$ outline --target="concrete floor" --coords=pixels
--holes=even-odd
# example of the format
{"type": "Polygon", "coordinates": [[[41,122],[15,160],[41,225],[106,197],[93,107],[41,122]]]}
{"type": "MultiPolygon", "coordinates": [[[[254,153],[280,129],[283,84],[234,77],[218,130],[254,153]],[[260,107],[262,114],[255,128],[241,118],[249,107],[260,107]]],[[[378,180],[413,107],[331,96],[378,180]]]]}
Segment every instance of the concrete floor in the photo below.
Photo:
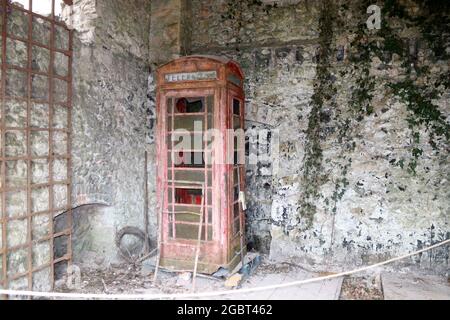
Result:
{"type": "MultiPolygon", "coordinates": [[[[225,297],[225,299],[236,299],[275,300],[337,300],[339,297],[342,281],[342,277],[330,280],[324,281],[297,286],[269,290],[251,293],[246,293],[225,297]]],[[[294,268],[286,272],[276,273],[258,273],[242,283],[242,288],[252,288],[277,284],[287,283],[289,282],[308,279],[320,276],[319,275],[294,268]]]]}
{"type": "Polygon", "coordinates": [[[385,300],[450,300],[450,284],[445,278],[436,276],[426,275],[417,275],[417,276],[409,274],[393,273],[382,273],[382,281],[385,300]]]}
{"type": "MultiPolygon", "coordinates": [[[[284,288],[273,289],[249,293],[242,293],[213,297],[213,299],[236,300],[338,300],[342,282],[342,277],[330,280],[284,288]]],[[[308,272],[299,268],[292,267],[286,268],[266,264],[249,277],[242,282],[240,288],[244,289],[249,288],[253,288],[302,280],[318,277],[319,275],[314,273],[308,272]]],[[[198,288],[198,292],[206,291],[210,291],[206,279],[201,279],[198,288]]],[[[224,287],[216,289],[221,290],[226,290],[224,287]]]]}

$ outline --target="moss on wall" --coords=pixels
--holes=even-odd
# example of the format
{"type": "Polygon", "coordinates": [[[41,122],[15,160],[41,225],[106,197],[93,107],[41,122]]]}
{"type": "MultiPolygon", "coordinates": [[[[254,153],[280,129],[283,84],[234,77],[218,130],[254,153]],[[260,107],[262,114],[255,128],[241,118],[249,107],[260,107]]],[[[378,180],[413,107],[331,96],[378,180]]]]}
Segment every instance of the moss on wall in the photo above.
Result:
{"type": "Polygon", "coordinates": [[[316,212],[316,200],[319,196],[319,188],[328,179],[322,169],[322,163],[323,157],[321,143],[321,117],[324,104],[328,103],[332,103],[332,98],[336,91],[331,80],[330,66],[332,49],[334,9],[332,1],[324,1],[319,20],[320,39],[317,57],[317,69],[316,82],[314,86],[314,93],[311,99],[311,107],[306,134],[306,138],[305,153],[303,163],[303,174],[302,181],[304,188],[301,193],[298,205],[299,225],[300,229],[307,229],[311,227],[313,223],[314,216],[316,212]]]}
{"type": "MultiPolygon", "coordinates": [[[[420,65],[417,60],[417,45],[418,39],[413,39],[411,44],[399,35],[401,28],[393,29],[390,25],[393,19],[403,19],[406,23],[405,28],[413,26],[421,31],[420,36],[432,51],[435,59],[447,59],[448,55],[445,50],[444,36],[449,25],[449,13],[445,9],[449,5],[435,1],[416,2],[420,9],[418,15],[412,17],[400,0],[389,0],[384,2],[382,9],[382,27],[372,35],[363,25],[359,26],[357,36],[352,44],[357,50],[358,54],[351,57],[352,61],[360,71],[360,75],[356,81],[357,86],[353,92],[353,107],[360,110],[365,110],[367,115],[371,114],[373,110],[370,101],[373,96],[375,85],[374,77],[369,74],[370,61],[375,56],[382,60],[391,59],[395,53],[401,60],[401,64],[405,71],[405,76],[386,79],[384,85],[391,89],[392,94],[405,104],[409,112],[407,119],[411,133],[411,141],[413,145],[409,159],[403,158],[390,163],[406,169],[412,174],[416,174],[416,168],[423,151],[418,145],[420,141],[420,129],[423,124],[429,134],[428,143],[436,150],[440,150],[435,139],[444,138],[448,144],[450,133],[450,125],[446,122],[445,117],[433,100],[443,95],[448,87],[448,74],[431,75],[430,70],[426,64],[420,65]],[[438,2],[444,6],[438,9],[438,2]],[[425,85],[418,84],[426,82],[425,85]]],[[[370,3],[362,1],[362,7],[366,7],[370,3]]]]}

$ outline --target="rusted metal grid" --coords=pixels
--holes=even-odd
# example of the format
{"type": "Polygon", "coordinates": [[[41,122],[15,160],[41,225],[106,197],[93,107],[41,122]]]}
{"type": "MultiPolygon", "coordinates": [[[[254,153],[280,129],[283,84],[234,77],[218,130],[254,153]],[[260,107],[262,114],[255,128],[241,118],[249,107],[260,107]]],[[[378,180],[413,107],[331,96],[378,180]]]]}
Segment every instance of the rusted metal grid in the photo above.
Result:
{"type": "Polygon", "coordinates": [[[1,151],[0,155],[1,171],[0,197],[1,201],[1,213],[0,220],[1,234],[0,257],[1,261],[0,284],[5,288],[36,290],[53,290],[55,268],[69,265],[72,257],[71,238],[72,215],[71,208],[71,121],[72,89],[72,50],[73,34],[63,23],[56,20],[55,13],[55,0],[51,0],[51,14],[47,17],[33,12],[33,0],[29,0],[28,9],[11,4],[9,0],[1,0],[2,31],[1,48],[2,55],[1,68],[1,114],[0,131],[1,151]],[[11,44],[27,47],[26,67],[9,63],[16,54],[15,47],[8,49],[11,44]],[[42,71],[34,56],[39,49],[49,57],[49,63],[42,71]],[[14,137],[24,137],[26,147],[20,152],[10,144],[14,137]],[[56,55],[66,63],[66,75],[57,74],[55,62],[56,55]],[[45,79],[47,93],[40,97],[35,87],[38,78],[45,79]],[[23,19],[26,32],[21,33],[11,18],[16,15],[23,19]],[[20,164],[25,164],[26,168],[23,182],[18,178],[14,170],[20,164]],[[15,123],[14,118],[20,111],[17,106],[26,105],[21,124],[15,123]],[[32,32],[40,28],[46,28],[47,41],[40,39],[32,32]],[[35,139],[43,138],[45,148],[43,153],[36,151],[35,139]],[[34,120],[41,107],[44,112],[45,122],[36,123],[34,120]],[[14,81],[14,75],[19,75],[26,79],[22,89],[14,81]],[[20,225],[26,225],[26,238],[21,232],[20,225]],[[55,252],[54,247],[55,243],[60,243],[57,248],[63,248],[61,252],[55,252]],[[33,175],[39,172],[44,173],[37,178],[33,175]],[[38,165],[42,165],[43,171],[37,170],[38,165]],[[13,176],[7,168],[13,168],[13,176]],[[19,200],[25,194],[24,202],[19,200]]]}

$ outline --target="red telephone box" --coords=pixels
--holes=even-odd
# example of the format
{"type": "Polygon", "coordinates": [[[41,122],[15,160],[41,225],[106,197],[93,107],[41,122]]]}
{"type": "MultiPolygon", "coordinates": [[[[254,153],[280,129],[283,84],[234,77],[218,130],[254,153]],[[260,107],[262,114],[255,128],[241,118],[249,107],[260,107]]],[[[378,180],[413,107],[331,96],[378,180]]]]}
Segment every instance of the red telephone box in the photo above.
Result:
{"type": "Polygon", "coordinates": [[[157,187],[158,208],[162,208],[162,222],[160,261],[162,267],[180,270],[193,270],[197,246],[200,244],[198,267],[199,272],[212,273],[221,267],[231,270],[239,263],[245,252],[244,237],[244,166],[245,155],[243,74],[239,65],[230,59],[212,56],[189,56],[174,60],[160,67],[157,71],[157,187]]]}

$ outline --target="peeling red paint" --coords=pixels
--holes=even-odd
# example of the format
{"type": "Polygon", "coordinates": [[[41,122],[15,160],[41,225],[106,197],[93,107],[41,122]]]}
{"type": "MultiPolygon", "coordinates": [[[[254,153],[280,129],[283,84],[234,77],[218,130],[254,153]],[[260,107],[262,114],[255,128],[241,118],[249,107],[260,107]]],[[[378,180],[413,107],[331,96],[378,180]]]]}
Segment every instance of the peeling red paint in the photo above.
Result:
{"type": "MultiPolygon", "coordinates": [[[[181,228],[198,228],[199,223],[178,220],[181,215],[178,210],[184,206],[186,210],[201,209],[194,189],[202,189],[201,185],[194,183],[189,184],[177,182],[176,174],[200,175],[204,171],[205,197],[203,212],[208,212],[205,216],[205,231],[202,237],[199,264],[199,270],[203,272],[213,272],[220,267],[233,268],[240,260],[239,249],[244,237],[244,214],[240,204],[237,217],[233,215],[234,206],[239,203],[235,196],[234,187],[239,186],[238,190],[244,191],[244,164],[227,163],[225,156],[231,152],[234,157],[234,140],[230,140],[227,130],[234,128],[233,118],[240,122],[235,127],[244,128],[244,109],[243,72],[237,63],[226,58],[206,56],[190,56],[177,59],[162,66],[157,71],[157,165],[158,169],[157,186],[158,207],[163,209],[161,262],[163,266],[176,269],[192,269],[193,265],[198,232],[189,239],[190,233],[180,235],[181,228]],[[175,118],[185,121],[191,116],[203,117],[204,127],[218,129],[222,135],[220,143],[213,142],[211,152],[216,162],[193,167],[177,166],[170,159],[169,151],[176,148],[170,138],[175,132],[175,118]],[[176,109],[176,98],[202,98],[203,107],[200,112],[186,113],[186,104],[182,103],[182,110],[176,109]],[[233,116],[233,99],[239,107],[239,116],[233,116]],[[235,182],[235,169],[239,171],[239,181],[235,182]],[[233,235],[234,223],[240,227],[233,235]]],[[[176,153],[178,157],[185,157],[185,152],[193,155],[196,150],[189,150],[176,153]]],[[[200,151],[204,156],[206,143],[204,142],[200,151]]]]}

